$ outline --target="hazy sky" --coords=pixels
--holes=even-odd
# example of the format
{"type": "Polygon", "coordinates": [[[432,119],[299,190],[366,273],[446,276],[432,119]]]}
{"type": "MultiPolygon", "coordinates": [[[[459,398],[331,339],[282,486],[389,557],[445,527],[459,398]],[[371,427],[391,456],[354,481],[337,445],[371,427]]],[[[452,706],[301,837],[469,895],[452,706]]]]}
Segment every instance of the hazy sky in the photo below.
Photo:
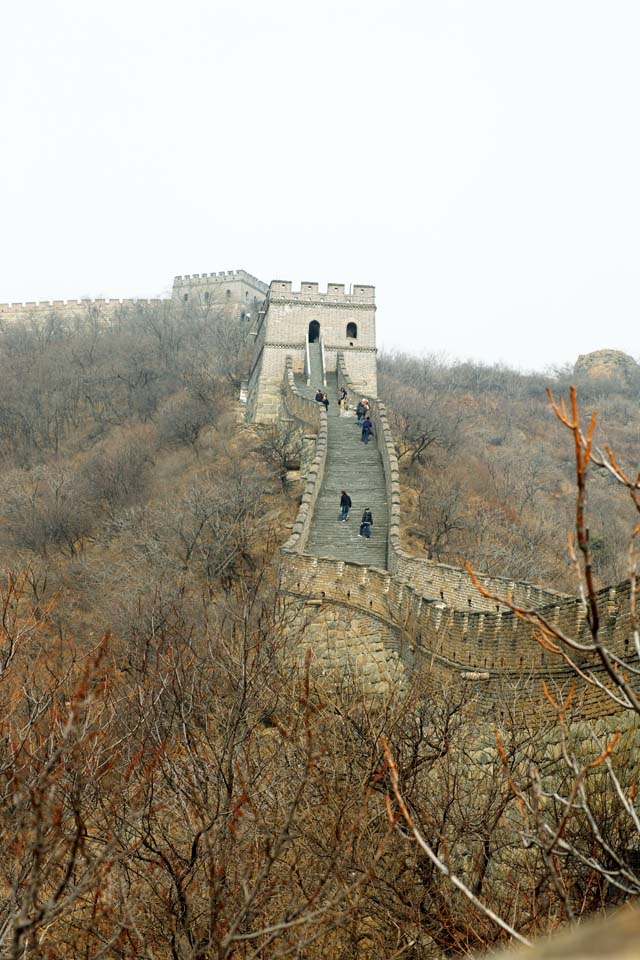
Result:
{"type": "Polygon", "coordinates": [[[1,125],[0,302],[88,296],[152,296],[168,292],[174,275],[243,267],[261,278],[373,283],[377,288],[379,344],[533,368],[574,361],[578,353],[609,346],[638,356],[640,232],[640,4],[635,0],[414,0],[23,0],[1,6],[0,107],[1,125]]]}

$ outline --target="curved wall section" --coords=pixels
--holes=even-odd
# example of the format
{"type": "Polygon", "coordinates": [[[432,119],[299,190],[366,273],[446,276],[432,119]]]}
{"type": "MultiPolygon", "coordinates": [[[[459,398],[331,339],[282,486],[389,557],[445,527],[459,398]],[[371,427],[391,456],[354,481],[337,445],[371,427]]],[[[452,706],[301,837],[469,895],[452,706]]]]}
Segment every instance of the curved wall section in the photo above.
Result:
{"type": "MultiPolygon", "coordinates": [[[[523,709],[532,702],[545,703],[540,687],[542,678],[551,686],[565,687],[576,679],[561,657],[548,653],[532,639],[530,627],[509,611],[488,613],[482,610],[454,609],[442,602],[428,599],[410,585],[387,572],[334,560],[290,554],[282,560],[280,588],[283,593],[320,605],[342,605],[378,621],[382,629],[399,631],[395,644],[399,650],[430,672],[435,682],[446,682],[447,678],[470,682],[485,702],[496,703],[501,684],[507,684],[512,695],[517,686],[523,709]]],[[[604,612],[601,637],[613,654],[628,655],[632,631],[630,585],[626,583],[617,588],[606,588],[597,596],[604,612]]],[[[542,608],[540,612],[552,624],[577,639],[587,639],[588,631],[581,601],[571,600],[542,608]]],[[[612,702],[595,688],[586,685],[580,709],[583,715],[595,716],[612,713],[612,702]]],[[[600,664],[592,656],[582,664],[583,668],[606,680],[600,664]]]]}

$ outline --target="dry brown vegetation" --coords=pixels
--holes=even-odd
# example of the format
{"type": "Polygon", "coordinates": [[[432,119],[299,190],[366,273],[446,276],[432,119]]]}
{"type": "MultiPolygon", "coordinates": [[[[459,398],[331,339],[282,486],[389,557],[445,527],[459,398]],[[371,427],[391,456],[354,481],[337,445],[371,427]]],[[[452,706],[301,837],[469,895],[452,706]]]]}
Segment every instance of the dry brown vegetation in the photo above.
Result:
{"type": "MultiPolygon", "coordinates": [[[[546,930],[639,891],[631,761],[617,749],[595,765],[608,745],[589,731],[577,735],[560,707],[525,722],[513,690],[504,690],[497,740],[470,687],[437,690],[421,676],[383,702],[368,703],[349,674],[320,678],[276,591],[277,550],[297,505],[281,482],[296,439],[257,434],[240,424],[233,396],[241,368],[243,330],[212,312],[173,315],[169,308],[67,327],[59,321],[0,331],[0,539],[4,560],[0,594],[0,957],[204,960],[208,958],[440,958],[546,930]],[[612,764],[622,755],[619,792],[610,790],[612,764]]],[[[401,458],[414,499],[413,535],[443,560],[464,551],[476,566],[513,574],[509,562],[558,588],[566,583],[555,522],[570,526],[571,501],[560,507],[561,493],[570,487],[570,453],[555,453],[548,407],[527,379],[503,372],[506,385],[483,387],[483,368],[469,369],[457,388],[442,368],[386,357],[382,377],[398,426],[401,458]],[[537,516],[543,534],[536,551],[525,545],[537,516]]],[[[616,443],[625,446],[627,434],[619,424],[616,443]]]]}
{"type": "MultiPolygon", "coordinates": [[[[561,591],[575,592],[574,574],[565,547],[567,530],[572,529],[575,468],[572,449],[557,424],[546,393],[547,386],[565,394],[574,378],[569,371],[525,375],[503,367],[445,363],[434,357],[423,358],[394,354],[380,357],[379,372],[380,392],[390,407],[406,495],[403,500],[407,540],[413,550],[438,561],[460,565],[467,561],[486,573],[529,581],[561,591]]],[[[627,576],[628,533],[634,510],[624,492],[608,473],[594,474],[589,495],[591,544],[597,585],[619,582],[627,576]]],[[[584,411],[598,410],[597,437],[605,438],[623,462],[638,464],[637,440],[640,423],[640,383],[581,379],[577,386],[584,411]]]]}
{"type": "Polygon", "coordinates": [[[229,581],[255,566],[266,544],[283,537],[283,523],[290,522],[296,503],[281,496],[275,469],[262,452],[260,439],[239,421],[236,400],[245,334],[241,322],[230,321],[212,310],[175,313],[170,306],[129,312],[108,321],[96,315],[70,327],[52,314],[48,322],[9,326],[0,333],[0,537],[5,569],[27,570],[34,600],[43,604],[61,590],[55,614],[59,624],[97,635],[106,628],[126,632],[153,596],[171,602],[180,590],[206,588],[229,581]]]}

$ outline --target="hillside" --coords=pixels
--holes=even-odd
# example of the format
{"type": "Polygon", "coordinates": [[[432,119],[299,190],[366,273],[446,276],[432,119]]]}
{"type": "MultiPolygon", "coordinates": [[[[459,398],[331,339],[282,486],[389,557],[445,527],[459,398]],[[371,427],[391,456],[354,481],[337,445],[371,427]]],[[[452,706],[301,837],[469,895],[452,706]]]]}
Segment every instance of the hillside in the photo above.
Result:
{"type": "Polygon", "coordinates": [[[70,324],[52,314],[46,321],[7,325],[0,333],[0,541],[5,569],[26,570],[34,599],[43,604],[59,592],[55,613],[61,627],[94,634],[109,628],[125,639],[137,630],[136,620],[175,598],[176,593],[229,588],[230,584],[258,567],[266,546],[281,541],[296,504],[283,496],[272,454],[244,424],[236,400],[244,357],[241,325],[212,310],[176,315],[167,302],[154,307],[126,310],[115,320],[93,316],[70,324]]]}
{"type": "MultiPolygon", "coordinates": [[[[455,566],[468,561],[478,571],[532,582],[572,594],[576,587],[566,548],[566,536],[575,526],[575,466],[572,440],[554,416],[546,390],[567,398],[569,385],[575,382],[584,419],[597,410],[596,445],[608,443],[632,476],[638,473],[637,437],[640,424],[640,396],[635,383],[575,376],[564,369],[545,375],[524,375],[506,368],[458,363],[448,365],[432,357],[422,358],[394,354],[379,357],[380,392],[390,408],[404,485],[403,508],[406,542],[412,551],[455,566]]],[[[619,582],[627,576],[629,534],[635,525],[635,512],[625,491],[603,472],[594,472],[589,498],[590,533],[598,586],[619,582]]]]}
{"type": "MultiPolygon", "coordinates": [[[[279,957],[437,960],[508,941],[511,936],[451,884],[406,831],[391,797],[395,784],[422,835],[480,897],[528,938],[637,891],[637,873],[623,870],[635,840],[627,809],[611,804],[598,822],[598,845],[612,861],[595,860],[594,837],[582,813],[565,819],[562,800],[550,802],[541,821],[553,834],[561,818],[569,856],[551,870],[525,814],[532,768],[539,769],[545,791],[571,791],[576,767],[556,776],[561,751],[557,713],[543,702],[540,716],[523,716],[507,698],[496,724],[485,724],[474,682],[435,690],[425,670],[378,702],[363,696],[355,671],[315,671],[313,647],[277,592],[279,550],[295,518],[299,489],[286,469],[300,456],[296,436],[246,425],[236,398],[247,359],[242,326],[209,309],[188,312],[163,304],[73,323],[50,319],[0,329],[0,542],[4,556],[0,600],[0,785],[1,941],[6,957],[195,959],[279,957]]],[[[402,469],[406,542],[434,558],[572,590],[563,546],[573,510],[572,450],[549,409],[544,386],[565,390],[568,376],[527,377],[505,370],[386,355],[380,360],[380,391],[389,402],[402,469]]],[[[603,410],[603,431],[623,459],[634,457],[639,409],[633,392],[601,382],[580,387],[586,402],[603,410]]],[[[624,573],[624,515],[611,485],[598,480],[594,501],[602,535],[597,572],[603,582],[624,573]]],[[[563,733],[562,746],[588,765],[603,749],[593,732],[563,733]]],[[[598,771],[579,775],[599,813],[604,786],[598,771]]],[[[638,772],[632,752],[621,754],[624,784],[638,772]]],[[[596,737],[610,738],[615,728],[606,720],[596,737]]]]}

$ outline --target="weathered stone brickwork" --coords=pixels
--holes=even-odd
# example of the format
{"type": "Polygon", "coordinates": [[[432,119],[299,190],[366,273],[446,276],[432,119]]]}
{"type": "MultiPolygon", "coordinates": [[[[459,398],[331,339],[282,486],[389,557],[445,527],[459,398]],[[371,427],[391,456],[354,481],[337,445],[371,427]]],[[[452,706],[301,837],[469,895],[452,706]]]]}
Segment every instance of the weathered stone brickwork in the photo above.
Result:
{"type": "MultiPolygon", "coordinates": [[[[401,639],[413,658],[440,683],[455,679],[474,684],[488,705],[501,699],[503,686],[522,685],[520,699],[524,709],[529,698],[540,700],[541,678],[553,686],[564,687],[575,678],[560,659],[546,652],[532,640],[530,627],[507,609],[492,612],[481,608],[482,598],[478,596],[476,609],[455,608],[441,601],[426,598],[410,584],[385,571],[350,563],[298,554],[286,550],[281,565],[281,589],[283,593],[328,604],[342,604],[378,622],[382,631],[399,630],[401,639]]],[[[628,583],[600,591],[598,599],[606,615],[603,619],[602,638],[614,655],[628,655],[631,632],[631,606],[630,587],[628,583]]],[[[576,599],[543,608],[541,612],[549,622],[580,641],[587,637],[587,627],[581,602],[576,599]]],[[[612,702],[596,689],[587,686],[580,707],[585,716],[600,716],[611,712],[612,702]]],[[[607,676],[593,657],[583,663],[605,682],[607,676]]]]}
{"type": "Polygon", "coordinates": [[[338,683],[346,674],[357,690],[364,694],[388,695],[396,685],[402,685],[415,668],[414,658],[408,645],[403,645],[401,633],[394,625],[383,622],[365,613],[360,613],[347,603],[331,602],[315,598],[303,599],[291,595],[290,606],[295,612],[290,628],[293,636],[298,637],[295,654],[303,661],[308,650],[312,650],[311,671],[326,677],[335,676],[338,683]]]}
{"type": "Polygon", "coordinates": [[[313,427],[317,433],[315,455],[306,474],[306,482],[291,536],[282,547],[283,551],[300,552],[305,549],[314,507],[322,481],[327,451],[327,414],[323,405],[302,397],[296,388],[291,359],[287,358],[283,387],[283,405],[286,411],[307,427],[313,427]]]}

